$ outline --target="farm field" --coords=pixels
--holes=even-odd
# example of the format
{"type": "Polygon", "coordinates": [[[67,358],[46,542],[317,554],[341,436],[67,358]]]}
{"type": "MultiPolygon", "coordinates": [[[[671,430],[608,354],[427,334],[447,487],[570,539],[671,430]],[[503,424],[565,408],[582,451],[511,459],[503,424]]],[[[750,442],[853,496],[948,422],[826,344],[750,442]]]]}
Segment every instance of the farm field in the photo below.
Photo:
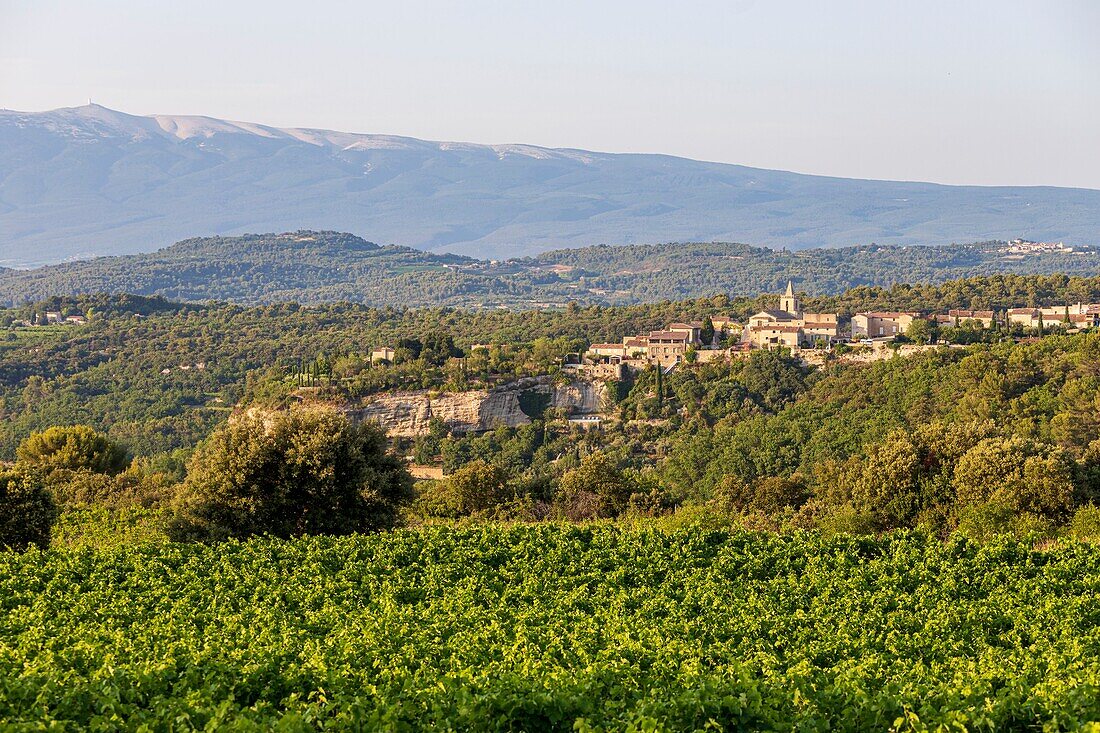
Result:
{"type": "Polygon", "coordinates": [[[619,526],[546,524],[416,529],[340,538],[258,539],[209,545],[150,544],[95,549],[0,552],[0,722],[14,730],[1033,730],[1100,730],[1100,546],[1066,542],[1041,550],[1022,542],[971,543],[898,532],[875,539],[619,526]]]}

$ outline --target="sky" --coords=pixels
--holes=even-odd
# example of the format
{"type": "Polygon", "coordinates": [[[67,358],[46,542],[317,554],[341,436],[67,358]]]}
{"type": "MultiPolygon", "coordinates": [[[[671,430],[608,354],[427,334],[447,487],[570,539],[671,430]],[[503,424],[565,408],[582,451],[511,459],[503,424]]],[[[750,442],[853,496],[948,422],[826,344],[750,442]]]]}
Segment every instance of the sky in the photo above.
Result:
{"type": "Polygon", "coordinates": [[[267,2],[127,0],[0,0],[0,108],[35,111],[94,102],[135,114],[196,114],[268,124],[488,143],[523,143],[614,152],[657,152],[715,161],[836,176],[974,184],[1100,186],[1100,0],[769,0],[669,0],[435,1],[428,0],[267,2]]]}

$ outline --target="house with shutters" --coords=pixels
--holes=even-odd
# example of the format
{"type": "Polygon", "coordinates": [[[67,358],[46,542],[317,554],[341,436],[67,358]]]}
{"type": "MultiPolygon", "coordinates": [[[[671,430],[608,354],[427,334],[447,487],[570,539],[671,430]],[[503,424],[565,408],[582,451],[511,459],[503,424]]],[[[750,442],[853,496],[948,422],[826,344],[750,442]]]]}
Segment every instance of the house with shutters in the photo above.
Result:
{"type": "Polygon", "coordinates": [[[909,312],[866,312],[855,314],[852,318],[852,338],[892,338],[904,334],[915,320],[922,318],[921,313],[909,312]]]}

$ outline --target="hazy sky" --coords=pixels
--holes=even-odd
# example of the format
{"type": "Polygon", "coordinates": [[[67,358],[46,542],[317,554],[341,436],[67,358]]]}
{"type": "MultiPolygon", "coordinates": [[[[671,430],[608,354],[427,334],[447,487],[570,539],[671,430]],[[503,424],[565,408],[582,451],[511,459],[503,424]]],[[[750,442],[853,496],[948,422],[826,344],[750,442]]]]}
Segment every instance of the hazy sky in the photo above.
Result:
{"type": "Polygon", "coordinates": [[[662,152],[702,159],[831,175],[984,184],[1051,184],[1100,188],[1100,0],[817,0],[631,1],[567,0],[524,2],[393,0],[388,2],[152,0],[0,0],[0,107],[33,111],[96,102],[132,113],[199,114],[278,125],[399,134],[438,140],[528,143],[609,151],[662,152]]]}

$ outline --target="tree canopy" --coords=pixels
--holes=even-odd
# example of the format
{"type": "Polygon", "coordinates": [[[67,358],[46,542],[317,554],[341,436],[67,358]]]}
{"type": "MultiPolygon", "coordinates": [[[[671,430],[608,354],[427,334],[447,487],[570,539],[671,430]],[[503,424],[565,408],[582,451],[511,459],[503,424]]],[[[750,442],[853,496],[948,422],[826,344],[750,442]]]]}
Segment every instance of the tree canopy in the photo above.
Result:
{"type": "Polygon", "coordinates": [[[179,500],[180,518],[173,532],[179,537],[196,536],[220,537],[265,534],[286,537],[308,534],[343,534],[387,528],[396,522],[398,508],[411,499],[411,478],[400,460],[388,452],[385,436],[377,426],[353,423],[335,411],[314,409],[282,412],[253,411],[240,415],[218,430],[195,452],[179,500]]]}

